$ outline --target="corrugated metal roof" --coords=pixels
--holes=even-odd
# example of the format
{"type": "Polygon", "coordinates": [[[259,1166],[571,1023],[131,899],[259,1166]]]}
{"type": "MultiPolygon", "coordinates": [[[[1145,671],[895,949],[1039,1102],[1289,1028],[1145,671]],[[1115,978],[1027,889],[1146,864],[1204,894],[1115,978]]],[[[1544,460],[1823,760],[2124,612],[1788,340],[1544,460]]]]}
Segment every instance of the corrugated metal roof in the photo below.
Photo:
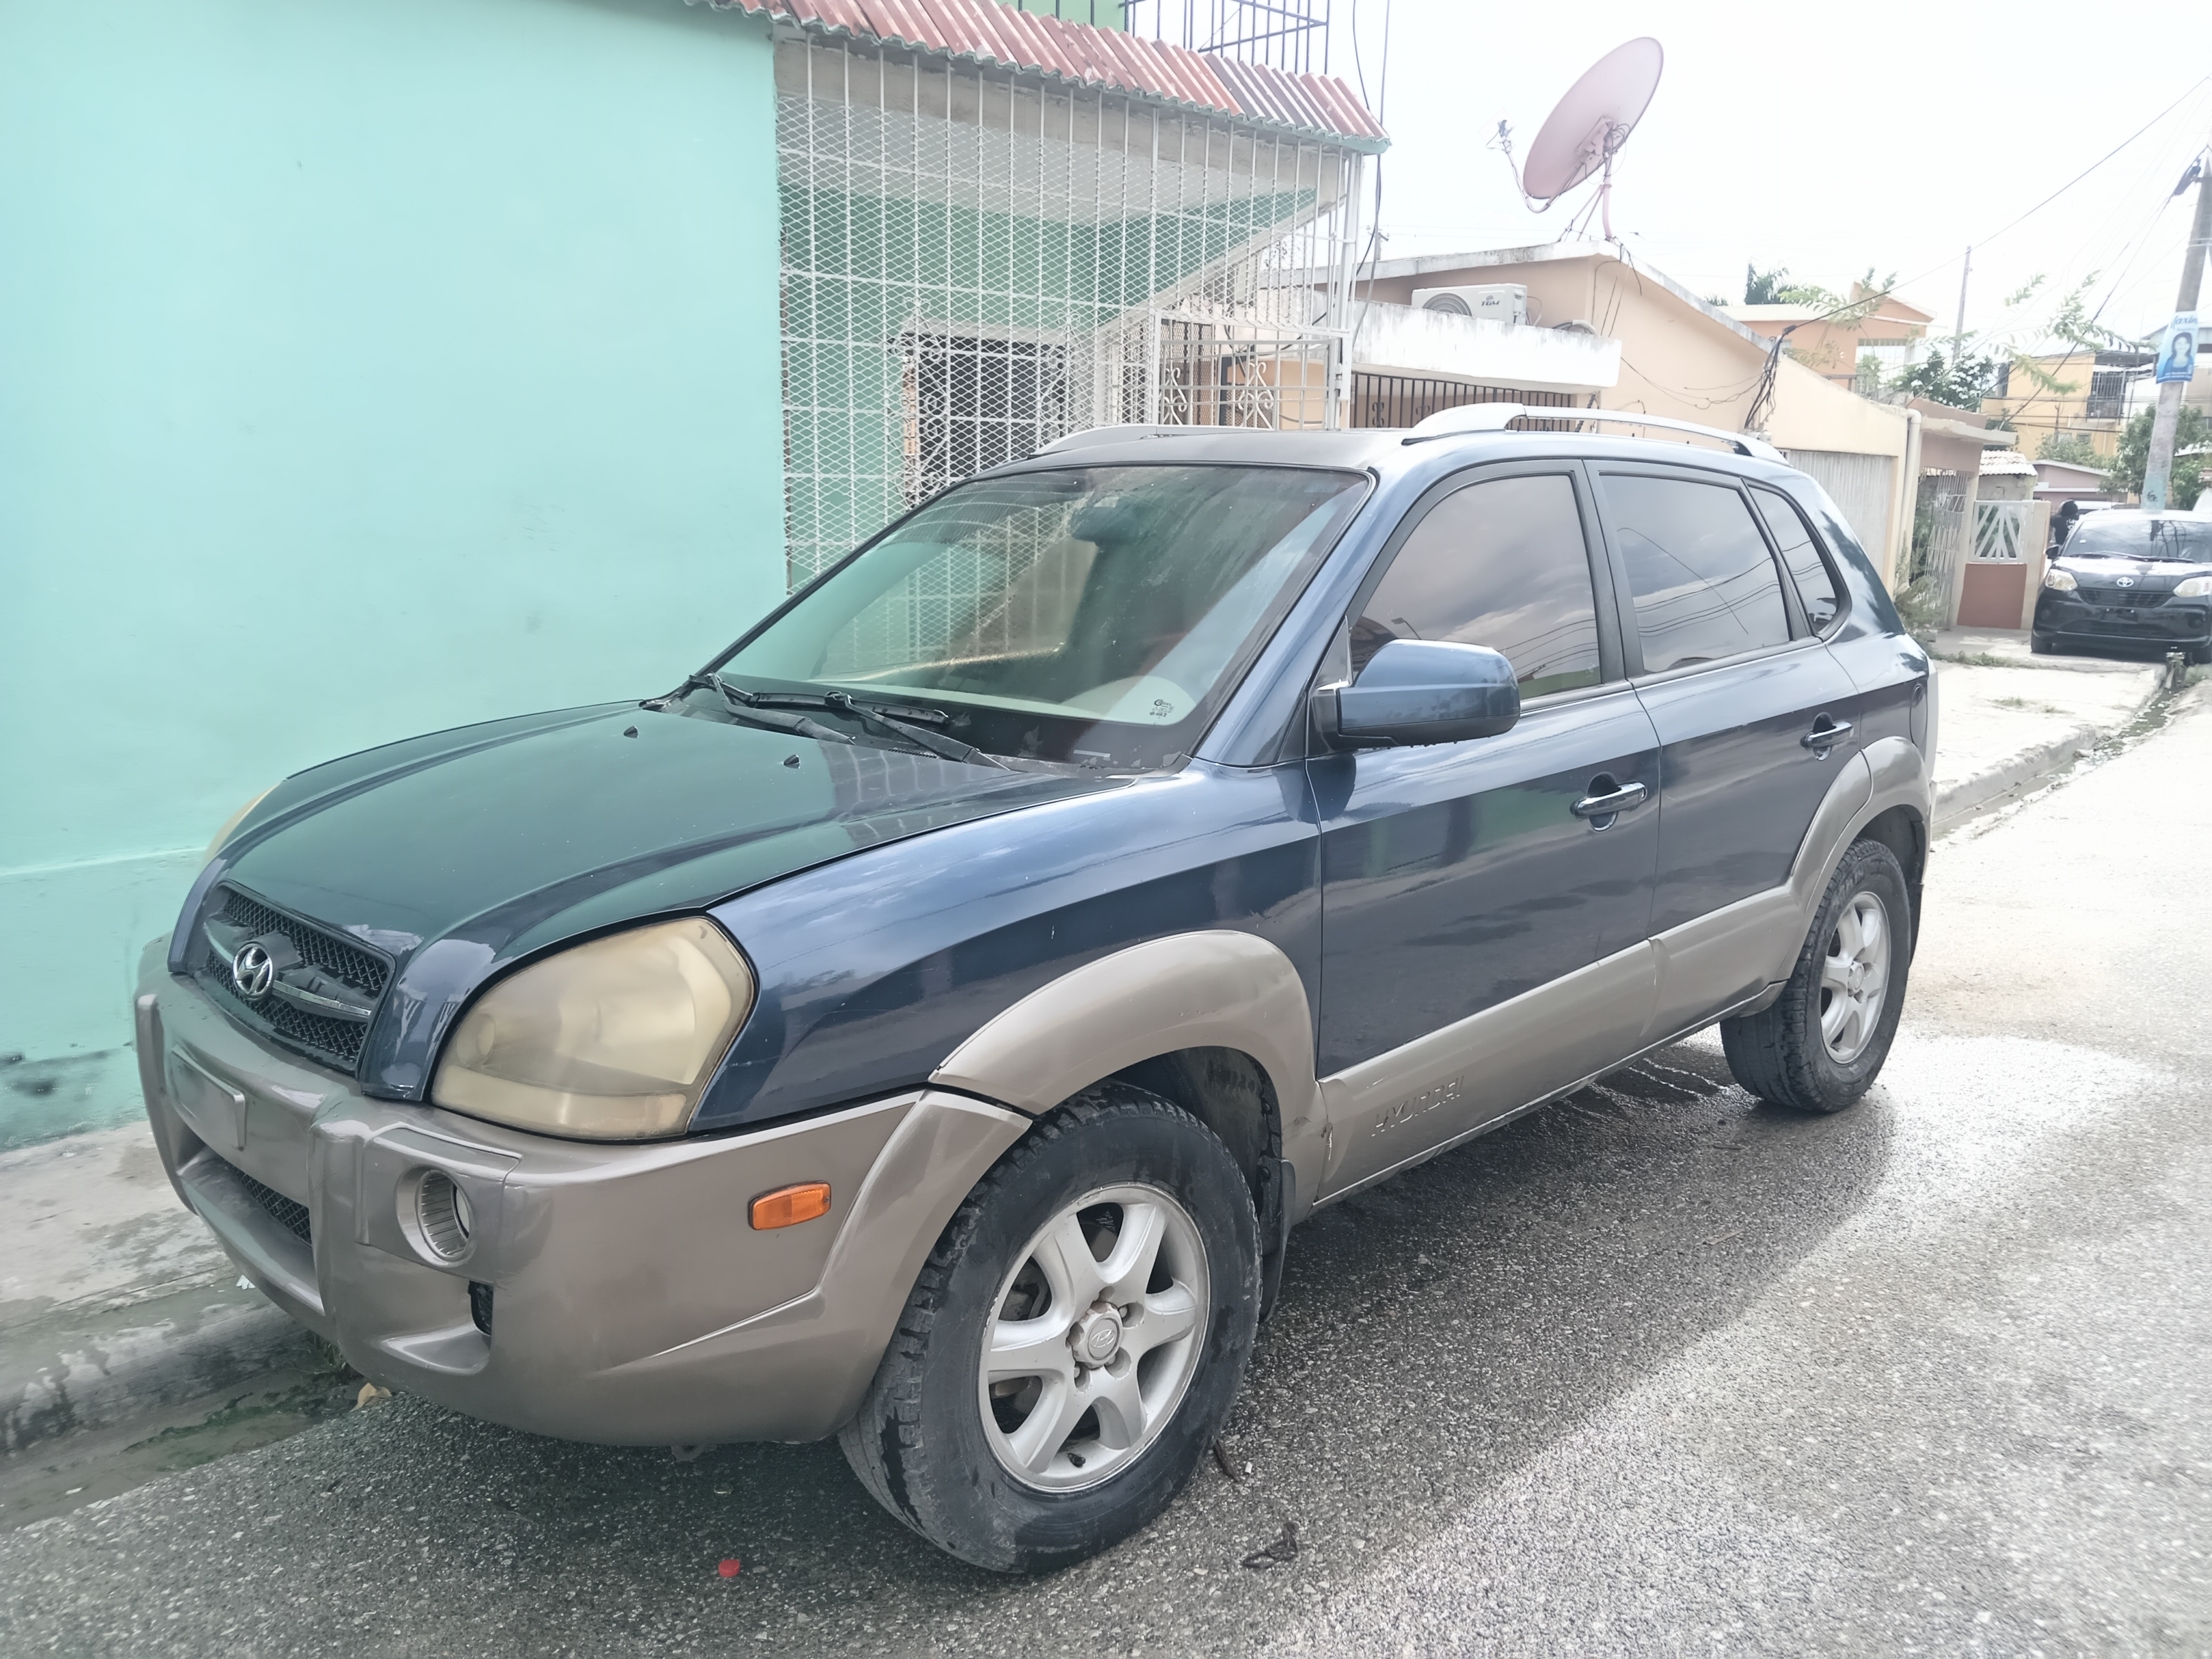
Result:
{"type": "Polygon", "coordinates": [[[1380,148],[1388,136],[1350,87],[1340,79],[1223,58],[1122,32],[1029,13],[995,0],[707,0],[711,6],[770,17],[814,33],[849,35],[931,53],[1039,72],[1054,77],[1240,116],[1270,125],[1312,131],[1352,141],[1360,148],[1380,148]]]}

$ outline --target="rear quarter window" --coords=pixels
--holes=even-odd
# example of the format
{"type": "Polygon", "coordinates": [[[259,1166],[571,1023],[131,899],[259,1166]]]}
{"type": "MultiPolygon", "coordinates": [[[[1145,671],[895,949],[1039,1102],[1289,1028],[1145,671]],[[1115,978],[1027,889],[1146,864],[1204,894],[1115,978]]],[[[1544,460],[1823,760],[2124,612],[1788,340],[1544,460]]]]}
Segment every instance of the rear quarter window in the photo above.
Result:
{"type": "Polygon", "coordinates": [[[1813,535],[1793,505],[1778,492],[1754,486],[1751,495],[1793,580],[1814,634],[1825,633],[1840,614],[1841,605],[1838,585],[1813,535]]]}

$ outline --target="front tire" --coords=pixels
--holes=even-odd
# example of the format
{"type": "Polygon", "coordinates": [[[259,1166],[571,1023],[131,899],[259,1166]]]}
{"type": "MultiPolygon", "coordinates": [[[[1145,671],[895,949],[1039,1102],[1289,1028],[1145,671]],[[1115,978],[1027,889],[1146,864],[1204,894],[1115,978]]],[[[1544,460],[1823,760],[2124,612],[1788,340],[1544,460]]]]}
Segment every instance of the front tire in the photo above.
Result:
{"type": "Polygon", "coordinates": [[[1723,1048],[1733,1074],[1743,1087],[1768,1103],[1805,1112],[1836,1112],[1855,1103],[1873,1085],[1893,1041],[1906,985],[1913,933],[1911,899],[1896,855],[1881,842],[1861,839],[1848,848],[1832,879],[1790,979],[1779,998],[1766,1011],[1720,1022],[1723,1048]]]}
{"type": "Polygon", "coordinates": [[[2032,653],[2040,655],[2054,654],[2057,644],[2050,635],[2032,632],[2030,643],[2032,653]]]}
{"type": "Polygon", "coordinates": [[[1237,1395],[1254,1340],[1261,1290],[1258,1228],[1246,1181],[1220,1140],[1187,1111],[1131,1085],[1097,1085],[1046,1116],[988,1175],[956,1213],[919,1278],[867,1396],[839,1440],[849,1464],[875,1498],[915,1531],[963,1560],[1001,1571],[1029,1571],[1068,1565],[1108,1547],[1147,1523],[1168,1504],[1215,1437],[1237,1395]]]}

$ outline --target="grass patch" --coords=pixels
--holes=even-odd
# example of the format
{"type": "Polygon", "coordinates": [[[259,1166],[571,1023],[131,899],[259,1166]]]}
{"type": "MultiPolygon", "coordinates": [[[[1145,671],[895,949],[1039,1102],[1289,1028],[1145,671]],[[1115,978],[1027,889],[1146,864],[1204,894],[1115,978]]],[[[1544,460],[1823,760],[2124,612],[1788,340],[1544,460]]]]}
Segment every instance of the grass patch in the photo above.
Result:
{"type": "Polygon", "coordinates": [[[2033,659],[1985,652],[1957,653],[1932,652],[1929,653],[1936,660],[1958,665],[2003,668],[2023,668],[2039,666],[2033,659]]]}

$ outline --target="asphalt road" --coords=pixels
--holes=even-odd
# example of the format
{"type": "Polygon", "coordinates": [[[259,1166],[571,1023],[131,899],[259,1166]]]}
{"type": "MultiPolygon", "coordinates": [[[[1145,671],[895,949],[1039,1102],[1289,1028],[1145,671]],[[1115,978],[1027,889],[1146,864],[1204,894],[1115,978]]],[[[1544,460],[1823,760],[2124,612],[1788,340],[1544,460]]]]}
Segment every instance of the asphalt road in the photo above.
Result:
{"type": "Polygon", "coordinates": [[[1805,1120],[1755,1105],[1730,1085],[1716,1042],[1694,1041],[1326,1214],[1295,1236],[1286,1290],[1226,1439],[1237,1480],[1206,1466],[1163,1521],[1105,1558],[1047,1579],[1002,1580],[940,1558],[874,1508],[830,1447],[728,1447],[695,1461],[536,1441],[401,1399],[0,1538],[0,1651],[388,1654],[732,1653],[2212,1653],[2212,714],[2199,708],[2051,793],[1939,844],[1905,1031],[1880,1089],[1845,1115],[1805,1120]],[[1296,1556],[1259,1570],[1239,1564],[1297,1522],[1296,1556]]]}

